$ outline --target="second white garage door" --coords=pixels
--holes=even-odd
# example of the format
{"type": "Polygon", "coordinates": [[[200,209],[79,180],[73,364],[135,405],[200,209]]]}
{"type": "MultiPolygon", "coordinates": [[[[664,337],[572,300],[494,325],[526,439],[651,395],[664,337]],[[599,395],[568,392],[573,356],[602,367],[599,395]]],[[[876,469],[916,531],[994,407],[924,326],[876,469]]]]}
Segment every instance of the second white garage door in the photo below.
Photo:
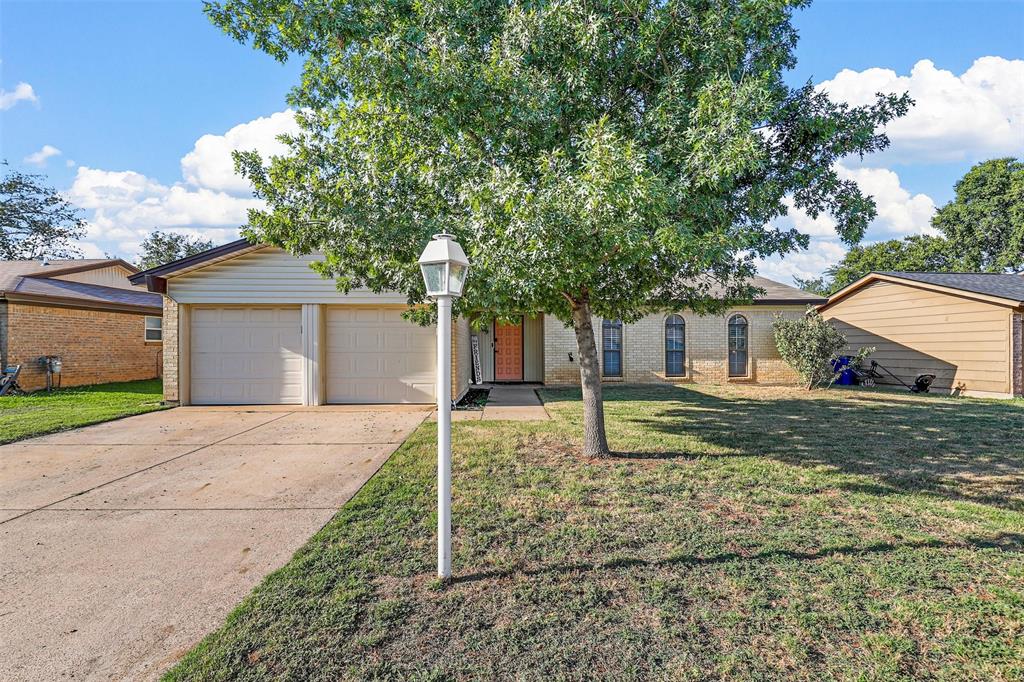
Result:
{"type": "Polygon", "coordinates": [[[330,307],[325,309],[325,394],[328,403],[432,403],[435,399],[436,332],[434,328],[424,328],[404,320],[399,309],[348,307],[330,307]]]}
{"type": "Polygon", "coordinates": [[[196,404],[301,404],[303,395],[303,367],[300,307],[196,307],[191,312],[191,403],[196,404]]]}

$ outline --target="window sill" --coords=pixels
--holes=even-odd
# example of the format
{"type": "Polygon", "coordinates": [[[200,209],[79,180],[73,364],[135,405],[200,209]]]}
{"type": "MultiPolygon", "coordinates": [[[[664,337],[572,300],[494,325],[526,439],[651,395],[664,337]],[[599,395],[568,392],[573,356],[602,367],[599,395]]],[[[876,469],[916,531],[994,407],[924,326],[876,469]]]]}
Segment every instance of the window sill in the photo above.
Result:
{"type": "Polygon", "coordinates": [[[755,383],[753,377],[749,376],[743,376],[741,377],[728,377],[726,382],[733,383],[755,383]]]}
{"type": "Polygon", "coordinates": [[[624,382],[624,377],[610,377],[602,376],[601,380],[603,384],[604,383],[620,383],[624,382]]]}
{"type": "Polygon", "coordinates": [[[144,340],[144,343],[149,344],[162,344],[162,340],[144,340]]]}

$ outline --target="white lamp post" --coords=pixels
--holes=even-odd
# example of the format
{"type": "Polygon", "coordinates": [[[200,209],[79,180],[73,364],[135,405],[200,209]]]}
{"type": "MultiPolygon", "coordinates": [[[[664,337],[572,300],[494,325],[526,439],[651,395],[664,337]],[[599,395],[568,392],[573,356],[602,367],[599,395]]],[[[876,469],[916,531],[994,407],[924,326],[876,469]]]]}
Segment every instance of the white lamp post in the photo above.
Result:
{"type": "Polygon", "coordinates": [[[469,262],[463,250],[450,234],[434,234],[418,260],[426,287],[427,295],[436,299],[438,311],[437,330],[437,382],[438,473],[438,575],[445,580],[451,576],[451,298],[461,296],[469,267],[469,262]]]}

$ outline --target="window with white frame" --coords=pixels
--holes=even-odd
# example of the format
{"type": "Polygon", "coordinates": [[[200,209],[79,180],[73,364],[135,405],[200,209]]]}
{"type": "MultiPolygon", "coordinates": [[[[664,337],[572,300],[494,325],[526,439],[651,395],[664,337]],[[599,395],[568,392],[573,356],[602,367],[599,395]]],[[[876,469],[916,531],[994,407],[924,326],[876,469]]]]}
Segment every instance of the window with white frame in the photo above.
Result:
{"type": "Polygon", "coordinates": [[[162,341],[162,318],[155,316],[145,316],[144,340],[148,342],[162,341]]]}

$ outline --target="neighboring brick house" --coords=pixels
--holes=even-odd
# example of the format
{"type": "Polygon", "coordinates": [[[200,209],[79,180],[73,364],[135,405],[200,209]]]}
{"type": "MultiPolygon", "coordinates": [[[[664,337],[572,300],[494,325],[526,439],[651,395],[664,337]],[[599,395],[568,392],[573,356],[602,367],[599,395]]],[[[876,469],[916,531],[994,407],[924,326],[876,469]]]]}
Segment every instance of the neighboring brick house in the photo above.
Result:
{"type": "Polygon", "coordinates": [[[46,372],[39,359],[44,356],[60,356],[62,363],[60,386],[71,386],[160,377],[162,364],[161,296],[134,288],[126,278],[139,270],[121,260],[102,259],[47,261],[0,261],[0,366],[22,365],[18,383],[24,390],[37,390],[46,386],[46,372]]]}
{"type": "MultiPolygon", "coordinates": [[[[435,399],[436,330],[415,326],[401,318],[409,303],[403,294],[357,290],[343,293],[309,267],[319,255],[295,257],[279,249],[240,240],[131,276],[131,282],[164,295],[164,398],[184,404],[228,404],[429,403],[435,399]]],[[[595,319],[603,370],[606,381],[647,382],[726,382],[795,383],[796,376],[780,358],[772,340],[771,323],[776,315],[798,316],[825,299],[758,277],[752,283],[763,292],[749,305],[732,308],[723,316],[700,316],[683,311],[670,315],[650,315],[628,326],[595,319]]],[[[499,323],[475,332],[465,318],[452,325],[452,398],[459,398],[468,389],[477,346],[482,380],[558,384],[579,383],[578,361],[573,332],[555,320],[536,315],[513,325],[499,323]]]]}

